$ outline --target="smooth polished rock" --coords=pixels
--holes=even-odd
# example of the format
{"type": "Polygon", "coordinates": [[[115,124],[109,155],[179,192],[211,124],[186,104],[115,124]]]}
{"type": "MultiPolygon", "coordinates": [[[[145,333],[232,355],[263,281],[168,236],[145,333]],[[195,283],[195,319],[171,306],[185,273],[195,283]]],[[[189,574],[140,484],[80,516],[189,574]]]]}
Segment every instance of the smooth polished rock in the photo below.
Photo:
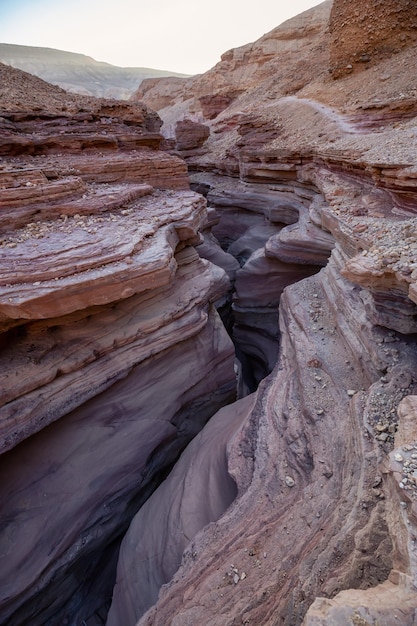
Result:
{"type": "Polygon", "coordinates": [[[121,547],[116,584],[113,593],[112,604],[106,624],[110,626],[134,626],[143,613],[157,600],[160,587],[169,581],[180,565],[184,550],[189,554],[185,558],[196,559],[197,554],[191,552],[189,545],[200,530],[220,517],[237,496],[237,487],[229,464],[230,444],[244,426],[254,403],[254,396],[248,397],[220,410],[187,448],[169,476],[142,508],[132,521],[121,547]]]}
{"type": "Polygon", "coordinates": [[[10,624],[97,623],[107,611],[121,538],[135,513],[165,476],[183,449],[218,409],[236,398],[234,348],[213,305],[225,296],[230,282],[223,270],[200,258],[192,245],[201,243],[200,230],[206,222],[206,200],[190,190],[185,162],[160,150],[159,117],[141,104],[79,98],[21,72],[0,66],[2,80],[1,109],[0,218],[0,348],[1,478],[0,545],[0,622],[10,624]]]}
{"type": "Polygon", "coordinates": [[[177,256],[178,269],[172,283],[116,303],[110,307],[103,306],[84,310],[59,318],[53,318],[33,323],[26,328],[18,328],[2,336],[2,378],[0,415],[2,423],[1,431],[2,451],[8,449],[111,386],[116,380],[125,377],[132,367],[154,354],[172,348],[180,337],[184,339],[198,333],[207,321],[202,309],[207,301],[216,302],[228,287],[227,278],[221,270],[185,250],[177,256]],[[177,289],[186,291],[184,298],[178,298],[177,289]]]}
{"type": "MultiPolygon", "coordinates": [[[[34,427],[43,429],[1,457],[3,530],[0,536],[2,547],[2,598],[0,604],[0,619],[14,625],[26,620],[39,625],[71,617],[92,615],[111,591],[111,573],[101,569],[100,563],[106,553],[113,559],[112,543],[123,533],[136,509],[142,504],[183,447],[220,406],[234,398],[233,347],[214,308],[189,303],[187,295],[178,309],[178,290],[172,285],[172,290],[158,295],[173,310],[161,309],[157,299],[116,311],[106,311],[72,325],[63,319],[55,334],[56,347],[44,354],[46,376],[62,363],[62,357],[68,354],[66,365],[73,371],[41,386],[39,381],[32,381],[36,388],[16,403],[21,409],[14,415],[13,424],[25,438],[34,427]],[[46,428],[46,423],[60,416],[58,420],[46,428]],[[89,336],[89,343],[82,341],[83,334],[89,336]],[[77,363],[84,356],[88,364],[77,363]],[[129,323],[122,325],[124,315],[129,323]]],[[[202,294],[201,272],[194,276],[196,302],[202,294]]]]}
{"type": "MultiPolygon", "coordinates": [[[[239,495],[219,521],[205,527],[187,548],[178,571],[160,590],[157,602],[139,621],[140,626],[194,623],[206,619],[211,626],[231,622],[237,618],[272,625],[279,615],[284,624],[300,624],[316,596],[335,596],[340,589],[373,587],[386,580],[392,567],[392,540],[387,525],[387,515],[391,507],[374,488],[384,450],[373,429],[379,419],[389,419],[396,400],[413,392],[417,384],[411,379],[416,361],[416,353],[403,341],[397,353],[385,350],[386,343],[376,341],[375,332],[383,339],[388,333],[371,325],[357,290],[339,276],[337,284],[327,268],[318,274],[286,288],[281,299],[280,312],[281,345],[279,360],[272,374],[261,384],[253,410],[238,438],[230,442],[230,455],[238,463],[235,473],[239,495]],[[335,296],[347,303],[357,315],[349,319],[336,307],[335,296]],[[362,337],[356,353],[352,351],[353,338],[348,339],[349,334],[362,337]],[[387,372],[385,382],[381,384],[378,373],[383,366],[387,372]],[[367,352],[367,342],[377,347],[375,354],[367,352]],[[407,370],[410,383],[403,380],[407,370]],[[382,396],[385,384],[391,387],[382,396]]],[[[414,592],[409,591],[407,598],[410,607],[414,592]]]]}

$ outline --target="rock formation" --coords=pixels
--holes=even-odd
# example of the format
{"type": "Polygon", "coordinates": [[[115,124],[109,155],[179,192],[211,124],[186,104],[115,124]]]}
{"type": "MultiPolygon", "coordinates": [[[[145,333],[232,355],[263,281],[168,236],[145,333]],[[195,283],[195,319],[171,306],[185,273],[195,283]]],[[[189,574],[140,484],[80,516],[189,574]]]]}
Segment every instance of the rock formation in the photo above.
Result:
{"type": "Polygon", "coordinates": [[[206,219],[206,200],[190,190],[184,161],[160,151],[159,118],[140,104],[77,98],[28,75],[1,65],[2,84],[9,86],[1,104],[0,232],[1,428],[1,575],[0,622],[6,624],[102,623],[113,585],[118,544],[131,519],[190,440],[217,409],[235,398],[234,350],[214,306],[230,285],[222,269],[200,259],[194,248],[206,219]]]}
{"type": "Polygon", "coordinates": [[[322,626],[360,624],[416,624],[417,598],[415,552],[417,445],[415,427],[417,387],[416,370],[417,269],[415,144],[417,101],[413,9],[404,13],[405,3],[349,3],[326,2],[272,31],[255,43],[225,54],[219,64],[204,76],[183,81],[182,92],[177,83],[169,105],[167,82],[155,81],[142,99],[157,103],[159,90],[165,97],[160,112],[168,138],[177,120],[186,116],[210,127],[203,154],[186,156],[194,189],[206,194],[210,208],[210,237],[206,235],[202,253],[218,260],[234,281],[233,330],[238,352],[245,352],[256,383],[261,371],[273,370],[253,395],[222,410],[184,454],[172,475],[152,496],[127,533],[122,545],[109,626],[131,623],[158,598],[137,622],[141,626],[208,624],[212,626],[243,624],[322,626]],[[210,430],[219,419],[232,423],[240,411],[239,427],[223,435],[215,444],[227,452],[220,471],[215,453],[212,466],[201,470],[210,480],[210,495],[220,494],[228,474],[237,484],[237,497],[216,521],[219,511],[195,524],[195,511],[205,510],[206,494],[178,488],[187,482],[187,470],[208,454],[210,430]],[[363,16],[375,14],[387,20],[368,20],[374,37],[372,64],[356,58],[362,71],[334,72],[336,34],[356,32],[357,42],[363,40],[363,16]],[[159,530],[148,531],[147,519],[163,520],[159,530]],[[359,18],[343,25],[344,10],[359,18]],[[273,315],[279,300],[279,333],[273,315]],[[232,255],[239,263],[239,269],[229,260],[232,255]]]}
{"type": "Polygon", "coordinates": [[[176,148],[182,156],[188,156],[202,154],[199,150],[208,138],[211,130],[205,125],[188,119],[184,119],[177,122],[175,129],[176,148]]]}
{"type": "Polygon", "coordinates": [[[227,626],[249,624],[296,626],[413,625],[417,620],[417,414],[417,290],[416,45],[404,2],[365,2],[367,12],[398,17],[407,35],[401,46],[401,28],[376,27],[372,63],[351,60],[352,72],[333,71],[335,35],[348,11],[359,43],[363,38],[360,3],[329,0],[271,31],[257,42],[225,53],[218,65],[201,78],[152,80],[138,90],[144,104],[73,98],[26,76],[32,91],[24,103],[15,95],[21,76],[2,69],[9,88],[1,116],[2,279],[0,301],[3,416],[1,571],[1,622],[9,624],[79,624],[117,626],[227,626]],[[160,135],[158,118],[145,106],[156,107],[164,123],[160,135]],[[233,403],[236,373],[240,399],[233,403]]]}

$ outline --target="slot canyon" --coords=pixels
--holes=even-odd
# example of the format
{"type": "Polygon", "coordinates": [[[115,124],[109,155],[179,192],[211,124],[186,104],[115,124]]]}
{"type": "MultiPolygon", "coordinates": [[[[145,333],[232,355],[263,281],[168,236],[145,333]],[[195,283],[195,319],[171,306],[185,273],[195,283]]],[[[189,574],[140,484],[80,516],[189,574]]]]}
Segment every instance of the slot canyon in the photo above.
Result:
{"type": "Polygon", "coordinates": [[[203,75],[144,79],[129,102],[71,94],[32,75],[0,63],[0,623],[4,626],[240,626],[416,626],[417,612],[417,6],[407,0],[328,0],[273,29],[257,41],[224,53],[219,63],[203,75]]]}

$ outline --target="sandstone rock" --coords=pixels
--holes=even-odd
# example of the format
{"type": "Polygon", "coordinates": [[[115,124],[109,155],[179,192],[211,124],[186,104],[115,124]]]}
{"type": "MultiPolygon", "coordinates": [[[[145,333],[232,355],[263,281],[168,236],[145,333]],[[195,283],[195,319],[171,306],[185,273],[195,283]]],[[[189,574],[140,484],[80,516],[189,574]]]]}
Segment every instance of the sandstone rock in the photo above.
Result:
{"type": "Polygon", "coordinates": [[[217,116],[230,105],[239,93],[226,94],[211,94],[205,95],[199,98],[199,100],[202,110],[203,115],[207,119],[213,119],[217,116]]]}
{"type": "Polygon", "coordinates": [[[347,626],[355,622],[361,624],[372,623],[375,619],[386,624],[398,622],[406,626],[412,626],[415,622],[416,617],[415,606],[415,594],[411,591],[399,590],[397,586],[387,581],[374,590],[341,592],[336,600],[317,599],[311,607],[302,626],[326,626],[332,624],[347,626]]]}
{"type": "Polygon", "coordinates": [[[161,585],[168,582],[179,567],[183,551],[187,548],[186,559],[196,560],[197,556],[188,545],[200,530],[220,517],[236,497],[236,486],[229,457],[230,441],[237,437],[254,403],[254,398],[250,396],[221,410],[212,418],[207,426],[188,447],[167,479],[141,509],[131,525],[122,545],[118,566],[118,573],[111,606],[107,622],[108,626],[122,624],[133,624],[156,601],[161,585]],[[205,492],[205,503],[201,507],[200,496],[205,492]],[[152,537],[147,534],[147,528],[152,528],[152,537]]]}
{"type": "Polygon", "coordinates": [[[174,252],[180,240],[189,240],[196,236],[198,229],[205,217],[203,199],[192,192],[182,192],[173,199],[162,200],[161,194],[140,199],[139,203],[129,203],[129,208],[106,214],[99,218],[88,215],[62,218],[48,223],[37,223],[17,231],[3,241],[2,253],[3,275],[0,287],[0,315],[6,325],[21,320],[52,318],[92,306],[110,303],[167,283],[175,271],[174,252]],[[31,257],[33,238],[37,238],[36,252],[31,257]],[[178,221],[172,220],[172,213],[176,208],[178,221]]]}
{"type": "MultiPolygon", "coordinates": [[[[216,524],[207,526],[192,542],[186,551],[195,558],[184,558],[178,571],[160,591],[157,604],[142,617],[139,624],[172,624],[204,619],[210,613],[209,623],[219,624],[237,617],[271,625],[279,614],[285,624],[299,624],[316,595],[335,595],[339,588],[372,586],[385,580],[391,567],[390,555],[391,545],[385,520],[386,503],[371,492],[379,456],[377,440],[363,436],[363,404],[358,393],[356,400],[350,400],[346,389],[364,389],[362,399],[366,398],[369,386],[375,378],[382,358],[387,364],[393,358],[381,349],[365,362],[366,342],[374,333],[357,292],[346,281],[335,284],[327,268],[319,274],[287,288],[282,296],[280,309],[281,345],[279,362],[269,379],[261,385],[255,406],[240,438],[230,443],[231,454],[243,464],[237,474],[238,497],[216,524]],[[350,319],[342,309],[335,308],[335,295],[356,310],[356,324],[348,326],[338,321],[350,319]],[[244,587],[230,585],[226,575],[231,562],[236,569],[247,574],[244,587]],[[364,333],[361,346],[353,353],[348,344],[358,332],[364,333]],[[320,376],[304,365],[313,357],[320,363],[320,376]],[[318,299],[320,303],[319,318],[314,317],[311,304],[318,299]],[[358,499],[357,476],[361,476],[364,486],[358,499]],[[256,453],[250,448],[254,428],[256,432],[256,453]],[[287,488],[288,476],[296,483],[287,488]]],[[[411,351],[403,354],[402,367],[414,368],[415,357],[411,351]]],[[[415,591],[394,596],[397,603],[403,596],[410,607],[415,600],[415,591]]],[[[359,601],[349,614],[360,614],[359,601]]]]}
{"type": "MultiPolygon", "coordinates": [[[[170,346],[165,342],[154,343],[143,361],[132,346],[122,348],[110,358],[97,358],[96,368],[78,369],[77,375],[89,389],[87,403],[85,393],[77,398],[79,407],[71,411],[75,403],[73,397],[80,393],[79,382],[67,378],[58,395],[60,402],[66,402],[66,415],[1,458],[2,514],[7,522],[1,534],[2,554],[2,599],[0,605],[1,621],[9,623],[30,622],[34,624],[92,615],[111,591],[111,571],[103,570],[101,562],[114,559],[114,542],[129,522],[130,517],[151,492],[159,477],[174,460],[179,451],[221,403],[233,397],[234,380],[232,347],[216,314],[212,311],[202,319],[177,327],[183,340],[170,346]],[[104,368],[107,378],[100,386],[96,374],[104,368]],[[155,404],[162,383],[164,390],[163,399],[155,404]],[[114,360],[123,360],[123,368],[116,369],[114,360]]],[[[54,385],[47,385],[36,394],[40,425],[44,427],[45,407],[55,408],[47,402],[54,385]]],[[[20,427],[25,430],[25,424],[17,417],[20,427]]]]}
{"type": "Polygon", "coordinates": [[[176,77],[170,77],[166,78],[148,78],[143,80],[136,92],[129,98],[134,101],[146,101],[149,107],[154,110],[160,110],[173,103],[182,90],[185,84],[191,79],[176,77]]]}
{"type": "Polygon", "coordinates": [[[3,269],[0,284],[0,384],[2,501],[0,622],[9,624],[28,623],[35,624],[96,621],[106,608],[114,580],[118,544],[132,517],[160,482],[182,450],[217,409],[235,398],[234,350],[214,306],[226,293],[230,282],[222,269],[200,259],[192,244],[201,242],[199,232],[206,222],[206,200],[190,190],[184,161],[157,150],[160,141],[158,117],[140,104],[77,98],[32,77],[0,67],[6,90],[0,99],[4,122],[1,143],[4,157],[0,170],[0,255],[3,269]],[[45,110],[37,111],[38,102],[44,102],[45,110]]]}
{"type": "Polygon", "coordinates": [[[193,121],[188,119],[178,121],[175,128],[176,148],[180,151],[187,151],[199,148],[201,147],[209,136],[210,130],[208,126],[193,121]]]}
{"type": "MultiPolygon", "coordinates": [[[[187,109],[198,115],[205,96],[220,98],[233,88],[243,92],[207,123],[212,129],[203,154],[188,159],[194,185],[200,185],[219,218],[211,230],[225,252],[235,254],[242,266],[236,273],[233,312],[238,355],[244,345],[251,360],[250,375],[259,379],[278,356],[277,364],[258,390],[256,403],[240,439],[228,448],[243,461],[237,478],[238,496],[222,517],[192,538],[178,571],[161,587],[156,604],[139,620],[140,625],[208,623],[213,626],[232,622],[293,625],[372,622],[412,624],[415,620],[414,553],[410,553],[415,522],[412,477],[395,458],[388,468],[390,451],[413,464],[412,415],[409,398],[416,390],[415,309],[416,296],[415,185],[415,88],[409,82],[416,68],[412,28],[413,12],[404,15],[405,47],[393,56],[381,49],[400,35],[395,22],[391,35],[384,19],[396,7],[380,4],[381,24],[369,8],[367,17],[356,3],[334,2],[330,39],[334,56],[337,35],[340,55],[345,54],[350,40],[356,48],[349,75],[337,81],[329,80],[325,51],[329,51],[326,29],[330,2],[300,18],[298,39],[290,21],[252,45],[225,53],[220,63],[202,78],[195,77],[162,111],[166,132],[187,109]],[[357,45],[368,25],[372,29],[374,54],[357,45]],[[353,16],[343,26],[341,8],[353,16]],[[297,38],[298,54],[288,59],[297,38]],[[307,66],[313,79],[304,80],[307,66]],[[277,231],[262,239],[270,227],[277,231]]],[[[165,86],[153,86],[153,97],[165,86]]]]}
{"type": "MultiPolygon", "coordinates": [[[[126,625],[140,616],[140,626],[249,623],[291,626],[357,622],[414,623],[416,612],[415,413],[416,380],[415,307],[417,300],[415,94],[416,53],[411,39],[397,54],[376,57],[364,49],[352,69],[336,82],[328,75],[330,2],[325,2],[252,43],[224,54],[219,64],[204,76],[173,83],[157,81],[143,88],[143,96],[163,103],[164,135],[171,138],[176,122],[186,117],[211,128],[203,150],[187,157],[194,188],[203,191],[211,208],[205,217],[204,202],[188,190],[184,162],[166,155],[158,172],[158,139],[153,117],[142,107],[119,110],[101,144],[97,117],[75,107],[75,138],[65,140],[60,154],[58,124],[37,123],[39,143],[29,135],[34,120],[20,104],[15,115],[5,115],[2,127],[11,170],[24,165],[24,176],[5,174],[6,188],[23,181],[21,223],[12,231],[10,211],[4,221],[10,257],[29,246],[15,239],[38,196],[32,186],[57,194],[50,221],[59,222],[58,204],[64,202],[70,220],[80,193],[96,218],[113,213],[115,237],[104,242],[116,254],[118,232],[150,254],[160,236],[173,266],[158,287],[141,290],[115,302],[82,308],[59,318],[22,323],[9,317],[3,322],[12,325],[2,337],[8,408],[16,408],[7,425],[22,438],[50,419],[54,422],[5,454],[7,514],[18,530],[3,537],[11,561],[6,571],[9,599],[3,598],[5,619],[41,624],[64,616],[87,622],[110,595],[119,536],[179,451],[179,443],[232,394],[232,349],[212,305],[217,303],[237,344],[239,390],[244,394],[269,372],[254,396],[221,412],[184,455],[173,473],[138,514],[126,536],[109,623],[126,625]],[[55,544],[35,543],[42,523],[34,511],[40,493],[58,492],[57,485],[70,483],[69,496],[47,497],[46,516],[55,544]],[[133,213],[119,218],[131,203],[156,211],[163,222],[142,239],[133,213]],[[117,209],[91,202],[94,186],[119,195],[117,209]],[[202,102],[222,103],[233,92],[233,99],[215,118],[204,120],[202,102]],[[66,482],[66,458],[82,468],[80,485],[66,482]],[[192,245],[198,245],[230,274],[197,259],[192,245]],[[80,521],[81,535],[62,534],[63,518],[80,521]],[[237,431],[228,420],[242,411],[243,421],[237,431]],[[45,415],[43,397],[53,400],[53,416],[45,415]],[[103,517],[102,503],[114,506],[115,516],[103,517]],[[86,150],[82,153],[81,121],[86,123],[86,150]],[[28,515],[34,515],[34,534],[27,535],[28,515]],[[75,453],[62,451],[67,434],[75,453]],[[20,364],[26,379],[13,384],[20,364]],[[216,479],[205,489],[198,486],[209,476],[216,479]],[[234,282],[233,304],[225,290],[234,282]],[[116,449],[127,453],[111,456],[112,437],[116,449]],[[45,449],[53,455],[45,471],[45,449]],[[66,188],[49,184],[67,178],[66,188]],[[70,550],[81,545],[79,561],[70,550]],[[129,123],[137,124],[138,133],[128,131],[129,123]],[[183,215],[178,204],[191,202],[183,215]],[[33,472],[41,489],[33,490],[33,472]],[[17,536],[19,550],[10,543],[17,536]]],[[[362,37],[361,7],[354,3],[345,8],[358,13],[350,23],[362,37]]],[[[62,106],[62,94],[47,91],[55,112],[62,106]]],[[[390,36],[381,20],[381,48],[390,36]]],[[[394,6],[377,4],[382,16],[394,6]]],[[[12,202],[20,196],[6,191],[12,202]]]]}

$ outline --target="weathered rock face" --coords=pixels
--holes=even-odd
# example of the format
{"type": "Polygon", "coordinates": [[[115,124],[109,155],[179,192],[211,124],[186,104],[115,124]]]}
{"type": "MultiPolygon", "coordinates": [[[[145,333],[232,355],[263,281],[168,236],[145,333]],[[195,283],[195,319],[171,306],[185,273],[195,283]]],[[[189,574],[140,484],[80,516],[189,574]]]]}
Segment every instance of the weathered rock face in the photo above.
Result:
{"type": "MultiPolygon", "coordinates": [[[[272,369],[277,359],[279,338],[278,325],[278,305],[283,290],[287,285],[317,272],[326,262],[334,243],[333,237],[312,224],[307,207],[315,193],[306,191],[303,198],[292,193],[279,193],[259,183],[238,183],[217,175],[196,173],[192,175],[192,180],[203,182],[211,188],[207,195],[209,205],[217,211],[218,219],[212,226],[211,231],[227,254],[238,260],[241,267],[231,275],[234,285],[232,312],[234,321],[232,334],[240,361],[243,365],[245,379],[251,391],[255,390],[258,384],[272,369]]],[[[228,259],[217,258],[217,263],[227,271],[228,259]]],[[[203,251],[204,257],[215,259],[214,255],[207,257],[207,252],[203,251]]]]}
{"type": "MultiPolygon", "coordinates": [[[[140,624],[187,623],[207,618],[211,624],[232,623],[237,618],[267,624],[300,624],[314,596],[334,596],[340,588],[373,586],[385,580],[391,567],[391,542],[386,524],[386,501],[382,499],[380,462],[384,456],[371,425],[381,408],[378,394],[401,395],[405,378],[380,384],[375,369],[392,358],[382,348],[372,363],[364,346],[361,353],[351,351],[352,335],[344,337],[338,323],[344,312],[335,310],[323,288],[328,286],[329,272],[324,273],[286,290],[281,307],[281,357],[277,367],[258,393],[257,402],[239,437],[229,441],[229,471],[238,482],[238,497],[218,523],[207,527],[188,546],[181,566],[170,583],[161,590],[157,605],[142,618],[140,624]],[[365,422],[363,408],[367,407],[365,422]]],[[[366,318],[357,293],[346,284],[347,292],[338,295],[354,309],[363,340],[367,334],[362,325],[366,318]]],[[[415,367],[415,356],[409,361],[401,360],[401,370],[407,365],[409,376],[415,367]]],[[[389,417],[391,408],[387,406],[385,416],[389,417]]]]}
{"type": "MultiPolygon", "coordinates": [[[[317,275],[285,289],[280,306],[281,347],[277,366],[258,391],[256,401],[238,434],[225,439],[229,474],[237,481],[238,497],[215,525],[201,526],[184,553],[182,563],[172,580],[161,589],[157,604],[140,620],[139,624],[181,624],[208,620],[209,624],[231,624],[237,619],[265,624],[301,624],[306,613],[305,624],[349,624],[351,618],[393,620],[396,613],[407,625],[414,622],[417,596],[413,583],[414,472],[412,418],[402,427],[403,412],[411,413],[407,403],[397,422],[396,410],[401,399],[416,392],[415,372],[417,356],[414,343],[380,325],[374,325],[368,314],[368,293],[342,277],[340,271],[352,253],[337,233],[342,226],[354,242],[355,217],[338,215],[337,206],[329,205],[320,210],[323,220],[333,216],[336,245],[329,265],[317,275]],[[392,476],[388,467],[388,454],[393,447],[394,435],[400,447],[393,455],[392,476]],[[395,492],[391,478],[396,474],[397,486],[404,476],[407,480],[395,492]],[[322,597],[308,610],[316,595],[322,597]],[[338,594],[340,589],[356,589],[338,594]]],[[[131,567],[138,568],[146,551],[160,553],[142,525],[139,531],[133,526],[127,537],[130,546],[137,546],[136,560],[129,549],[131,567]]],[[[147,596],[148,585],[141,574],[133,573],[133,579],[142,581],[126,594],[126,606],[147,596]]],[[[171,508],[163,493],[156,491],[152,499],[154,506],[171,508]]],[[[178,517],[167,515],[167,529],[178,529],[178,517]]],[[[186,509],[204,507],[204,499],[197,496],[191,507],[188,501],[186,509]]],[[[128,623],[125,613],[123,618],[109,623],[128,623]]],[[[123,565],[123,579],[129,578],[123,565]]],[[[118,607],[124,603],[117,594],[118,607]]],[[[158,560],[156,571],[164,565],[158,560]]]]}
{"type": "Polygon", "coordinates": [[[404,0],[388,0],[383,1],[367,0],[359,5],[347,0],[334,0],[330,20],[331,43],[330,48],[330,68],[335,78],[352,71],[354,67],[366,66],[385,56],[391,56],[417,40],[417,8],[415,3],[404,0]]]}
{"type": "Polygon", "coordinates": [[[159,110],[172,103],[175,94],[180,94],[187,79],[178,77],[169,77],[161,84],[159,78],[148,78],[143,80],[138,88],[131,98],[133,100],[141,102],[146,98],[152,110],[159,110]],[[157,86],[157,90],[156,99],[150,105],[149,100],[153,95],[155,86],[157,86]]]}
{"type": "Polygon", "coordinates": [[[143,105],[108,115],[112,138],[96,129],[104,114],[85,120],[85,137],[75,116],[73,134],[58,151],[57,115],[65,128],[79,109],[63,111],[60,91],[48,91],[54,118],[47,122],[20,106],[4,116],[5,196],[14,205],[4,212],[3,257],[8,278],[1,287],[2,354],[5,377],[3,481],[5,561],[1,620],[10,624],[106,623],[110,626],[163,626],[256,624],[294,626],[415,623],[417,618],[416,507],[417,288],[416,49],[411,40],[397,54],[379,57],[367,72],[353,72],[335,81],[329,73],[329,1],[251,43],[230,53],[207,75],[176,84],[170,97],[168,83],[147,85],[146,98],[163,97],[166,135],[184,115],[211,128],[202,152],[187,156],[194,188],[205,193],[210,207],[187,186],[184,162],[170,155],[159,158],[158,133],[143,105]],[[222,409],[186,450],[165,482],[153,490],[198,428],[234,392],[233,349],[213,305],[221,307],[246,372],[239,386],[242,396],[271,370],[256,392],[222,409]],[[198,258],[194,246],[226,272],[198,258]],[[110,610],[106,616],[117,561],[117,577],[110,610]],[[55,198],[47,208],[40,188],[55,198]],[[233,288],[232,305],[226,293],[230,278],[233,288]]]}
{"type": "MultiPolygon", "coordinates": [[[[199,116],[202,84],[220,97],[227,86],[243,92],[214,117],[208,110],[204,122],[212,129],[203,154],[188,158],[194,188],[205,192],[211,209],[202,253],[218,259],[235,282],[233,332],[253,355],[252,371],[257,378],[256,359],[265,364],[273,354],[278,362],[255,394],[219,413],[199,440],[198,451],[191,445],[172,476],[154,494],[125,537],[108,625],[136,624],[143,626],[202,624],[221,626],[242,623],[294,626],[348,626],[352,624],[414,624],[417,619],[417,594],[415,553],[417,446],[415,433],[417,281],[416,192],[416,48],[410,33],[414,10],[403,14],[404,3],[375,3],[366,6],[377,52],[368,72],[353,72],[335,81],[329,73],[329,2],[280,27],[252,46],[228,52],[210,73],[189,83],[161,112],[168,128],[187,106],[199,116]],[[238,429],[217,431],[216,449],[227,450],[219,471],[218,456],[213,453],[211,470],[205,465],[201,474],[212,477],[209,494],[218,494],[231,477],[237,485],[237,497],[216,521],[219,511],[192,525],[193,512],[206,510],[206,492],[181,491],[189,468],[210,453],[210,428],[218,419],[232,424],[238,410],[242,414],[238,429]],[[383,50],[388,36],[385,22],[374,28],[372,8],[376,15],[404,16],[405,46],[393,55],[383,50]],[[288,90],[289,76],[271,69],[284,66],[300,37],[303,43],[288,65],[294,82],[303,64],[323,63],[310,81],[288,90]],[[145,519],[165,519],[164,536],[151,530],[145,519]],[[264,71],[251,63],[264,45],[264,71]],[[277,43],[274,54],[265,49],[272,39],[277,43]],[[229,260],[232,255],[239,261],[239,269],[229,260]],[[262,324],[254,314],[266,313],[262,324]]],[[[362,41],[362,5],[335,2],[331,24],[343,33],[342,8],[357,13],[357,41],[362,41]]],[[[394,39],[400,32],[393,20],[394,39]]]]}
{"type": "Polygon", "coordinates": [[[205,118],[209,119],[213,119],[216,117],[231,104],[231,102],[240,94],[236,93],[212,94],[204,95],[199,99],[203,114],[205,118]]]}
{"type": "Polygon", "coordinates": [[[201,148],[209,136],[210,130],[208,126],[188,119],[184,119],[177,122],[175,129],[176,148],[182,156],[188,156],[200,154],[199,148],[201,148]]]}
{"type": "Polygon", "coordinates": [[[113,594],[113,601],[107,624],[133,623],[156,601],[161,585],[168,582],[178,569],[184,549],[199,530],[211,522],[216,521],[236,497],[236,484],[229,472],[227,448],[227,442],[239,436],[241,426],[254,404],[254,397],[250,396],[230,406],[220,410],[203,431],[191,443],[154,499],[150,498],[135,518],[123,543],[118,564],[118,581],[113,594]],[[201,502],[200,495],[205,492],[205,503],[201,502]],[[146,531],[152,527],[152,538],[146,531]],[[136,541],[142,535],[143,542],[136,541]],[[167,519],[167,506],[170,514],[167,519]]]}
{"type": "Polygon", "coordinates": [[[0,167],[0,253],[2,272],[0,280],[1,442],[1,572],[0,623],[14,624],[103,623],[114,580],[118,545],[133,515],[148,497],[183,449],[217,409],[235,398],[234,349],[213,304],[222,298],[230,283],[224,271],[199,257],[192,245],[200,243],[199,231],[206,222],[206,199],[190,190],[184,161],[159,151],[159,119],[142,105],[71,97],[33,77],[1,67],[1,73],[9,87],[1,106],[3,160],[0,167]],[[26,102],[18,94],[29,92],[26,102]],[[36,110],[42,100],[46,109],[36,110]]]}

